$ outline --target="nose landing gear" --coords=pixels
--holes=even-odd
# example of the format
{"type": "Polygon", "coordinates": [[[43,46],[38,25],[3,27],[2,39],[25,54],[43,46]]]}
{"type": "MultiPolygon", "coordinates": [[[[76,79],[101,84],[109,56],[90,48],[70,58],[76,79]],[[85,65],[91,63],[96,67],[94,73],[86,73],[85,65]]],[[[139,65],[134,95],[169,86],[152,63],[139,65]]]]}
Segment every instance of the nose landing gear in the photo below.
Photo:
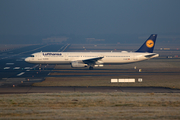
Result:
{"type": "Polygon", "coordinates": [[[89,70],[93,70],[93,67],[91,66],[90,65],[89,70]]]}

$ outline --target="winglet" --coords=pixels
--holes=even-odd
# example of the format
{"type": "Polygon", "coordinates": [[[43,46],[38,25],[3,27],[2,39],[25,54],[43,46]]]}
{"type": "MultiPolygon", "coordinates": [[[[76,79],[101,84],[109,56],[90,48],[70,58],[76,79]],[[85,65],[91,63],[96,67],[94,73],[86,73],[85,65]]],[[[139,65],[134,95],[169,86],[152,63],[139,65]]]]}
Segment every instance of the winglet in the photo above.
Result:
{"type": "Polygon", "coordinates": [[[157,34],[151,34],[151,35],[145,42],[136,52],[144,52],[153,53],[154,48],[157,36],[157,34]]]}

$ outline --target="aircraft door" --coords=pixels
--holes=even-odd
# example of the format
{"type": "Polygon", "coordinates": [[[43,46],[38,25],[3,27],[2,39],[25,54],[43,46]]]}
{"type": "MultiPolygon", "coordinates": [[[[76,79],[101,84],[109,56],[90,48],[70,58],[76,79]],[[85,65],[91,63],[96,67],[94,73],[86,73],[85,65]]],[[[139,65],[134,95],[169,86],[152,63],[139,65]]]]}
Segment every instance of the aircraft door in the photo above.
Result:
{"type": "Polygon", "coordinates": [[[39,61],[42,60],[42,55],[40,54],[38,54],[37,57],[39,61]]]}
{"type": "Polygon", "coordinates": [[[67,61],[69,60],[68,54],[64,54],[64,60],[67,61]]]}

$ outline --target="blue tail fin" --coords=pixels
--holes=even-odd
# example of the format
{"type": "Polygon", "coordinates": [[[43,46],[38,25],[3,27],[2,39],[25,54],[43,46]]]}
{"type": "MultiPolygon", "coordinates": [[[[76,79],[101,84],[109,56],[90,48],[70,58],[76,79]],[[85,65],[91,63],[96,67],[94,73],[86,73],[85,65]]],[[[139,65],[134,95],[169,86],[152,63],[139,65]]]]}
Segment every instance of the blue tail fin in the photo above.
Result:
{"type": "Polygon", "coordinates": [[[151,34],[151,35],[145,42],[136,52],[146,52],[153,53],[154,48],[156,40],[157,34],[151,34]]]}

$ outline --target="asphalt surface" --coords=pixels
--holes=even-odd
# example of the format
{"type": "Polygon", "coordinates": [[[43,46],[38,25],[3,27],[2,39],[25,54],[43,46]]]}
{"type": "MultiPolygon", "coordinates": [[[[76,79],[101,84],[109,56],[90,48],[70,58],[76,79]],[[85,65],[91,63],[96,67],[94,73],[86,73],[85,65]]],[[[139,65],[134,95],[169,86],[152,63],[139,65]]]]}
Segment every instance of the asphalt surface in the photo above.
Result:
{"type": "MultiPolygon", "coordinates": [[[[47,72],[49,71],[39,72],[39,65],[31,64],[25,62],[24,59],[29,56],[33,53],[42,51],[44,52],[49,51],[55,52],[60,51],[64,51],[64,48],[68,45],[61,45],[55,44],[53,45],[33,45],[25,47],[12,50],[1,52],[0,53],[0,79],[5,78],[22,78],[35,77],[39,78],[40,77],[47,77],[45,76],[49,73],[47,72]],[[41,73],[42,74],[37,74],[37,72],[41,73]]],[[[51,65],[46,65],[42,66],[43,69],[41,70],[51,70],[55,67],[51,65]]]]}
{"type": "Polygon", "coordinates": [[[15,94],[20,93],[24,94],[31,93],[53,93],[70,92],[123,92],[140,93],[180,93],[180,90],[178,89],[163,88],[159,87],[76,87],[78,86],[72,87],[29,87],[31,86],[23,87],[18,87],[14,86],[16,87],[0,87],[0,94],[15,94]]]}
{"type": "MultiPolygon", "coordinates": [[[[153,93],[151,92],[158,93],[180,93],[180,90],[176,89],[149,87],[33,87],[31,86],[33,83],[43,81],[46,77],[59,77],[63,75],[57,75],[53,76],[48,74],[53,71],[55,66],[53,65],[42,65],[40,70],[39,65],[31,64],[25,62],[24,59],[25,58],[29,56],[33,53],[42,51],[45,52],[57,52],[66,51],[67,48],[68,50],[67,44],[52,44],[54,45],[48,44],[50,45],[33,45],[8,51],[0,52],[0,94],[24,93],[51,93],[64,92],[62,91],[69,92],[121,92],[126,92],[153,93]]],[[[88,75],[73,75],[77,77],[85,76],[89,76],[88,75]]],[[[92,73],[90,76],[102,76],[100,75],[92,75],[92,73]]],[[[69,75],[65,75],[62,77],[69,77],[69,75]]],[[[128,75],[131,73],[122,73],[128,75]]],[[[113,72],[112,74],[108,74],[112,76],[113,76],[113,72]]],[[[71,77],[73,77],[73,76],[72,74],[71,77]]]]}

